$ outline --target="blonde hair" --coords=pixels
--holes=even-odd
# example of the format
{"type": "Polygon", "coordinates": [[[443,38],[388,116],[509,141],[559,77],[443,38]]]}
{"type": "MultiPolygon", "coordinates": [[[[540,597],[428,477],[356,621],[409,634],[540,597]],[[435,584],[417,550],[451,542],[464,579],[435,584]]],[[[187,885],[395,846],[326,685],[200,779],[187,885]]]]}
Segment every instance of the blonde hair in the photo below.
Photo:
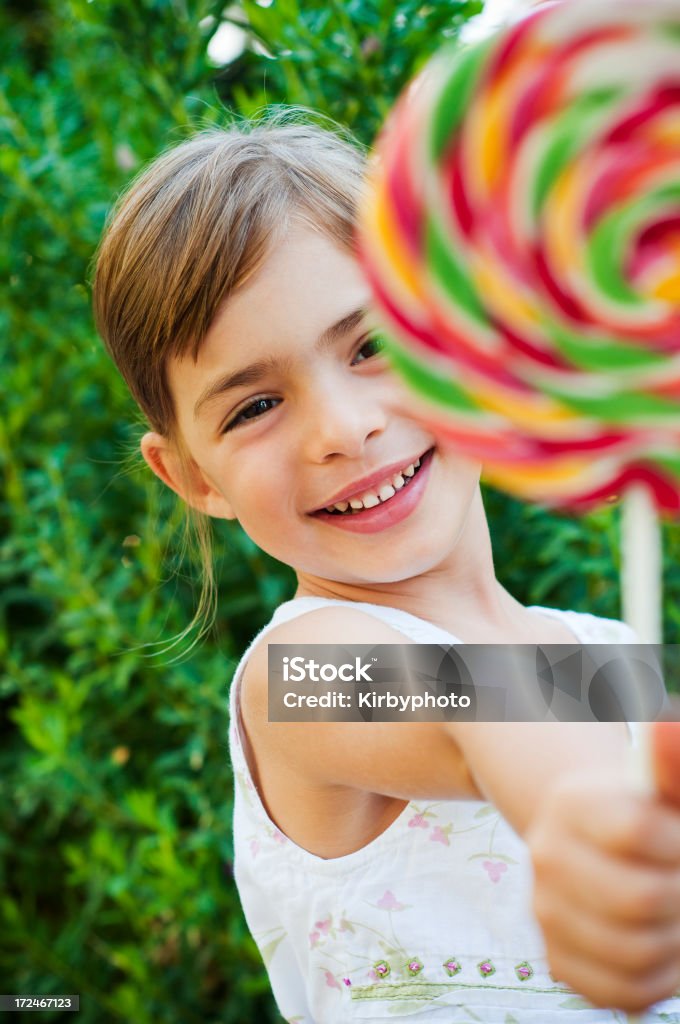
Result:
{"type": "MultiPolygon", "coordinates": [[[[364,182],[364,154],[347,132],[328,120],[324,128],[310,120],[310,112],[287,109],[257,120],[204,131],[160,156],[134,180],[112,210],[97,254],[93,293],[95,322],[109,352],[152,428],[173,442],[188,478],[188,457],[177,428],[175,409],[166,374],[168,359],[189,355],[195,360],[212,321],[229,296],[257,271],[274,245],[283,238],[292,218],[302,219],[354,253],[354,228],[364,182]]],[[[189,510],[188,523],[202,567],[202,591],[194,619],[178,639],[200,624],[197,641],[212,625],[216,603],[209,518],[189,510]]]]}

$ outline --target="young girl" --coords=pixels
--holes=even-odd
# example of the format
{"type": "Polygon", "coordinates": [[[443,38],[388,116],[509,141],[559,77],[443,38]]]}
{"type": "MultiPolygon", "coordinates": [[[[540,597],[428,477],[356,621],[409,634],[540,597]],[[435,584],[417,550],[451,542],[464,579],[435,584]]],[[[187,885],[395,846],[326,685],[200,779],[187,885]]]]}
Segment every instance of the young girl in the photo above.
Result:
{"type": "MultiPolygon", "coordinates": [[[[247,921],[263,956],[282,1015],[299,1024],[396,1019],[496,1024],[621,1021],[623,1014],[671,997],[680,984],[680,813],[628,792],[624,772],[627,738],[623,726],[602,724],[366,723],[268,723],[267,643],[559,643],[630,641],[623,624],[571,611],[522,606],[497,582],[479,484],[480,467],[445,448],[412,416],[381,349],[352,242],[363,173],[361,154],[339,136],[307,125],[277,124],[206,133],[160,157],[118,204],[101,246],[95,284],[95,314],[106,344],[151,425],[141,449],[151,469],[197,511],[237,521],[262,549],[296,569],[298,588],[248,648],[232,681],[230,745],[236,784],[234,825],[235,875],[247,921]]],[[[649,1021],[680,1021],[680,999],[650,1012],[649,1021]]]]}

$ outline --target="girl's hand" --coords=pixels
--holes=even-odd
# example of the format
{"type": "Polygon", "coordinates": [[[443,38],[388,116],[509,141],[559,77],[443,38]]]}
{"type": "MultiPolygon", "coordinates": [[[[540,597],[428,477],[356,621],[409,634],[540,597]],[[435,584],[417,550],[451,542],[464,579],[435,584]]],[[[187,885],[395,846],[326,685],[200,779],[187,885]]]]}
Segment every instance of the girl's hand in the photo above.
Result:
{"type": "Polygon", "coordinates": [[[680,986],[680,811],[651,798],[632,795],[619,777],[595,777],[590,773],[565,775],[549,787],[524,837],[530,850],[535,876],[534,911],[544,934],[551,973],[598,1006],[617,1007],[633,1013],[674,994],[680,986]]]}

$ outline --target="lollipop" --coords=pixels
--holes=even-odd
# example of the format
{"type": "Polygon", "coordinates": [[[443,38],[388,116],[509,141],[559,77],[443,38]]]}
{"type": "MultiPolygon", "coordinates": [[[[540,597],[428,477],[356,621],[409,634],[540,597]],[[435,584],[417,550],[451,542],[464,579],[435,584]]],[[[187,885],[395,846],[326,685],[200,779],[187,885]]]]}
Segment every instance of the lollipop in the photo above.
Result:
{"type": "MultiPolygon", "coordinates": [[[[651,509],[670,515],[680,511],[680,5],[672,0],[571,0],[542,8],[488,41],[440,54],[400,100],[381,137],[359,235],[361,257],[387,330],[393,359],[420,400],[422,418],[459,452],[483,463],[486,479],[514,495],[556,507],[585,510],[626,489],[639,504],[631,531],[640,543],[640,570],[659,557],[651,509]]],[[[629,591],[649,602],[649,588],[631,584],[629,591]]]]}

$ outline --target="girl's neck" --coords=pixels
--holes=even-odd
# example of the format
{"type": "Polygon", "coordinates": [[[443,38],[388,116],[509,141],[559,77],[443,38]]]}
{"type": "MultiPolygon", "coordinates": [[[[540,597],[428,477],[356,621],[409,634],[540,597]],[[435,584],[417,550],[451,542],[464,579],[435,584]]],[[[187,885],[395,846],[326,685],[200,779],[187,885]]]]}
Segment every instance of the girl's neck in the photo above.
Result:
{"type": "Polygon", "coordinates": [[[455,548],[442,563],[419,575],[389,583],[377,583],[370,581],[339,581],[312,576],[299,571],[296,598],[308,596],[367,603],[396,607],[438,625],[457,635],[475,635],[483,622],[485,635],[502,634],[517,628],[526,613],[522,605],[513,598],[496,579],[489,532],[479,491],[455,548]]]}

